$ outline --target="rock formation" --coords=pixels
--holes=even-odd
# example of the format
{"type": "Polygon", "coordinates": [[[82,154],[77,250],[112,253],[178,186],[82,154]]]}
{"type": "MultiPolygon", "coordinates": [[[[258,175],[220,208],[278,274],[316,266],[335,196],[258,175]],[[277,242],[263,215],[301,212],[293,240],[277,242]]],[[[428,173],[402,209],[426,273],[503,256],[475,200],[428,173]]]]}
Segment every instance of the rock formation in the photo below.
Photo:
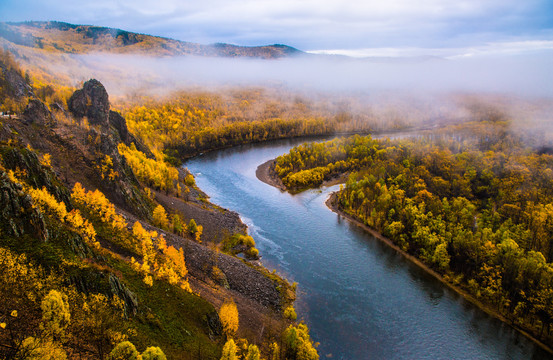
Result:
{"type": "Polygon", "coordinates": [[[68,102],[68,106],[73,115],[78,118],[87,117],[90,124],[109,125],[109,117],[110,107],[108,94],[103,85],[98,80],[92,79],[86,82],[85,81],[83,88],[74,92],[68,102]]]}
{"type": "Polygon", "coordinates": [[[48,126],[54,125],[56,122],[49,109],[44,103],[37,99],[33,99],[29,101],[29,102],[23,114],[23,118],[26,123],[32,124],[36,124],[48,126]]]}

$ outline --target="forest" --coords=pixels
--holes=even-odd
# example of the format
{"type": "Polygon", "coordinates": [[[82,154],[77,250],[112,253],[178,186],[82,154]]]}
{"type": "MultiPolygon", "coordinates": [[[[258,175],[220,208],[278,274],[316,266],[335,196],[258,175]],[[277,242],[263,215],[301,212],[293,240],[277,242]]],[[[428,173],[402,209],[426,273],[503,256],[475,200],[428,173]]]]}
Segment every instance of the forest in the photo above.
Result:
{"type": "Polygon", "coordinates": [[[310,143],[299,146],[277,159],[274,169],[276,174],[291,191],[298,191],[318,186],[335,177],[348,176],[335,198],[339,209],[391,239],[395,244],[443,276],[445,281],[464,290],[511,322],[551,344],[550,326],[553,319],[553,157],[546,147],[538,148],[535,143],[528,145],[523,134],[512,132],[509,119],[490,117],[486,120],[469,122],[430,133],[422,132],[394,139],[356,136],[336,139],[322,143],[310,143]]]}

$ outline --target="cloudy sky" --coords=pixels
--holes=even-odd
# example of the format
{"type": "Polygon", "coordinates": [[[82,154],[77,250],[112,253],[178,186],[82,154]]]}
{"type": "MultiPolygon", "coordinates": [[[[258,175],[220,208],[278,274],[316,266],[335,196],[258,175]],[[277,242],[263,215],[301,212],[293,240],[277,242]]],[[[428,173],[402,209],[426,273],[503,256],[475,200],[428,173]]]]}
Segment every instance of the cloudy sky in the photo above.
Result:
{"type": "Polygon", "coordinates": [[[200,43],[223,42],[244,45],[283,43],[308,51],[331,52],[354,55],[401,56],[435,55],[442,56],[460,56],[501,52],[513,53],[553,49],[553,0],[299,0],[98,0],[90,1],[60,0],[0,0],[0,21],[55,20],[73,23],[105,26],[200,43]]]}

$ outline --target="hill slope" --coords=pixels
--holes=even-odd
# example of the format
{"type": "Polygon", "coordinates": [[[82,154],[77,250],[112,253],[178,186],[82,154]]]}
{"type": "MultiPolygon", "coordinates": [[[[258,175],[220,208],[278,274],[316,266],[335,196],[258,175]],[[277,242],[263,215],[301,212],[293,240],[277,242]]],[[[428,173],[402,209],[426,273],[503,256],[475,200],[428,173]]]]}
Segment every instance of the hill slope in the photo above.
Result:
{"type": "Polygon", "coordinates": [[[79,54],[97,52],[105,52],[127,54],[142,54],[164,56],[188,55],[220,57],[250,57],[272,59],[304,54],[300,50],[284,45],[274,45],[247,47],[228,44],[218,44],[206,45],[135,33],[113,28],[84,25],[75,25],[57,21],[43,22],[34,22],[8,23],[0,23],[0,36],[10,42],[27,47],[44,49],[52,52],[71,53],[79,54]]]}
{"type": "Polygon", "coordinates": [[[231,255],[252,249],[255,244],[239,245],[229,254],[219,253],[220,242],[247,239],[245,226],[240,222],[238,215],[209,203],[194,183],[193,177],[184,170],[179,171],[160,160],[128,131],[125,118],[111,109],[108,93],[98,80],[90,80],[72,94],[68,102],[46,104],[34,94],[39,92],[25,78],[22,71],[9,53],[0,51],[0,110],[10,103],[10,115],[0,114],[0,268],[0,358],[42,358],[45,351],[55,353],[52,358],[103,359],[117,343],[129,339],[141,352],[150,346],[160,347],[169,359],[219,359],[223,343],[223,320],[218,313],[223,304],[232,301],[236,306],[235,337],[260,345],[264,354],[269,354],[269,345],[274,341],[280,342],[282,331],[290,321],[283,319],[284,312],[294,298],[293,287],[256,263],[257,253],[247,261],[231,255]],[[54,335],[45,330],[49,327],[43,305],[51,298],[60,304],[58,311],[65,318],[54,335]],[[166,187],[150,176],[154,173],[168,175],[166,187]],[[143,176],[147,166],[154,166],[154,171],[143,176]]]}

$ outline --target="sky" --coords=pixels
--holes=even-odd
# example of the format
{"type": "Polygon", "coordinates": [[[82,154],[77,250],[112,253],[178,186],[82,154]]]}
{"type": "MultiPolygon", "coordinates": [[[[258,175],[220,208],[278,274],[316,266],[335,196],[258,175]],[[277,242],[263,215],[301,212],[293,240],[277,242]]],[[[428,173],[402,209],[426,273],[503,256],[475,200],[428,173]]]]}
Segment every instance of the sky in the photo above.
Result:
{"type": "Polygon", "coordinates": [[[533,52],[553,49],[553,0],[319,0],[98,0],[90,1],[60,0],[0,0],[0,21],[54,20],[72,23],[113,27],[136,32],[207,44],[221,42],[249,46],[279,43],[289,45],[309,52],[342,54],[353,56],[426,56],[457,57],[478,55],[533,52]]]}

